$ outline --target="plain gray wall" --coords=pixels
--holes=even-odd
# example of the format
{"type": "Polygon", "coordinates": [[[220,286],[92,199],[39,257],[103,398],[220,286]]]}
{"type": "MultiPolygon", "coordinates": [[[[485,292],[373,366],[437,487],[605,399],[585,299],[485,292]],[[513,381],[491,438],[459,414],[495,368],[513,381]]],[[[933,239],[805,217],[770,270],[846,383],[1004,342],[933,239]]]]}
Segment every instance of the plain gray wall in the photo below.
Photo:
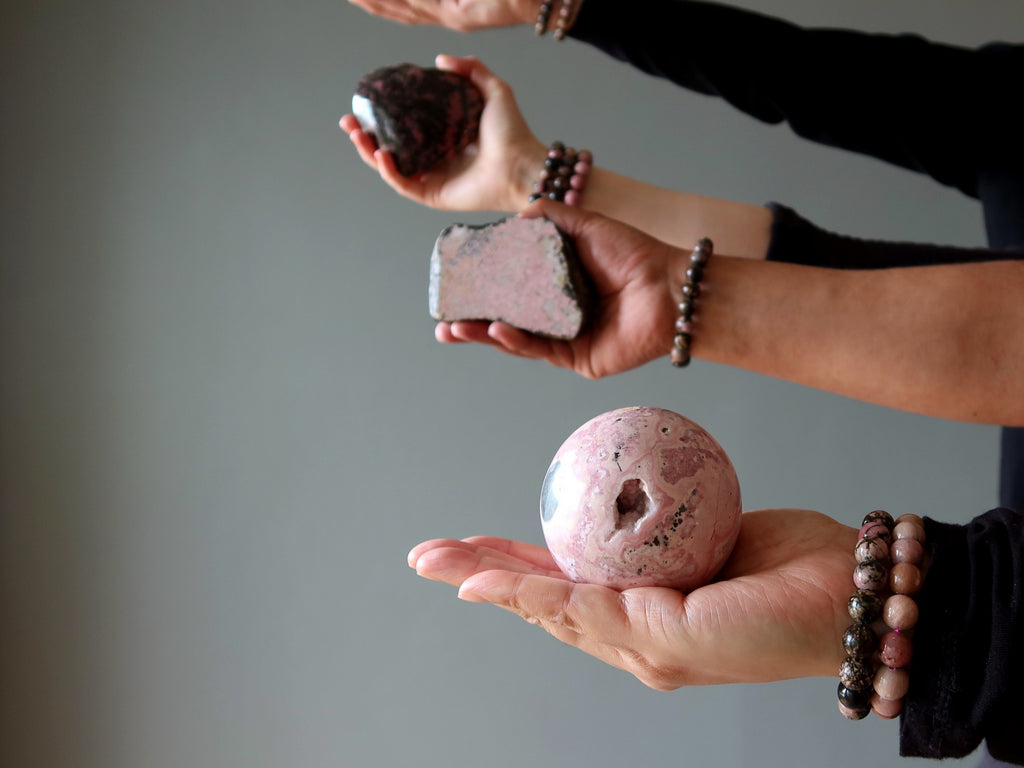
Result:
{"type": "MultiPolygon", "coordinates": [[[[438,346],[426,310],[427,261],[435,235],[450,222],[494,219],[428,210],[397,197],[363,166],[336,124],[363,72],[402,60],[429,64],[435,52],[476,53],[512,83],[537,135],[592,148],[599,164],[662,185],[757,203],[783,201],[825,226],[856,235],[982,244],[979,208],[959,193],[881,163],[801,142],[785,127],[763,126],[719,103],[649,78],[572,41],[537,40],[525,27],[466,36],[433,28],[407,28],[375,19],[340,0],[6,2],[0,12],[0,504],[0,762],[5,768],[402,767],[557,765],[587,768],[642,762],[705,766],[896,765],[897,729],[891,722],[846,723],[835,710],[833,679],[655,692],[497,609],[460,603],[448,586],[418,580],[405,564],[406,550],[425,538],[486,533],[539,542],[538,487],[551,456],[570,431],[599,412],[639,402],[673,408],[704,424],[731,453],[740,475],[746,507],[815,507],[851,524],[875,506],[961,521],[995,504],[998,430],[901,414],[700,361],[680,372],[662,362],[600,383],[479,348],[438,346]]],[[[766,0],[755,7],[806,24],[923,34],[971,46],[1019,29],[1017,0],[766,0]]]]}

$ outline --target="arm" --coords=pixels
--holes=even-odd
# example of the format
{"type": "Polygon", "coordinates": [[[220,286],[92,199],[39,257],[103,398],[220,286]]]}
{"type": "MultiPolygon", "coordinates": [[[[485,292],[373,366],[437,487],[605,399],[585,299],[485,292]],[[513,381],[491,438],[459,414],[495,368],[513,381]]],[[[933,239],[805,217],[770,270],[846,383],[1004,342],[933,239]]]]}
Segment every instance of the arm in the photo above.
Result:
{"type": "Polygon", "coordinates": [[[1024,69],[1024,46],[992,45],[975,50],[933,43],[912,35],[874,35],[845,30],[805,29],[778,19],[722,5],[682,0],[638,0],[626,9],[612,0],[586,0],[570,34],[648,73],[704,94],[719,96],[753,117],[769,123],[787,122],[798,135],[817,142],[862,153],[923,173],[976,197],[978,172],[1024,156],[1018,139],[1024,127],[1008,94],[1024,69]]]}
{"type": "MultiPolygon", "coordinates": [[[[745,512],[734,553],[714,582],[685,595],[675,590],[651,587],[617,591],[604,587],[569,582],[544,548],[491,537],[423,542],[410,552],[409,563],[420,576],[458,586],[461,600],[491,603],[538,625],[556,638],[633,675],[653,689],[670,690],[681,686],[733,682],[759,682],[806,676],[834,676],[843,657],[839,638],[850,622],[846,604],[852,590],[853,548],[858,532],[814,511],[782,509],[745,512]]],[[[917,595],[920,617],[914,629],[914,654],[901,725],[901,755],[937,758],[966,756],[984,739],[992,756],[1024,765],[1024,743],[1019,725],[1019,690],[1024,681],[1024,667],[1019,650],[1024,639],[1024,522],[1019,514],[1002,508],[986,513],[964,527],[925,520],[930,564],[922,591],[917,595]]]]}
{"type": "MultiPolygon", "coordinates": [[[[399,175],[390,154],[377,149],[372,137],[362,131],[354,115],[345,115],[340,123],[365,163],[399,194],[430,207],[449,210],[484,210],[514,212],[524,209],[543,168],[548,149],[532,132],[518,108],[511,88],[474,57],[461,58],[438,55],[437,66],[468,78],[483,92],[485,100],[478,141],[461,155],[412,179],[399,175]]],[[[761,206],[723,200],[657,187],[596,166],[589,177],[580,207],[628,223],[664,241],[687,247],[700,237],[710,235],[732,254],[764,259],[771,231],[772,212],[761,206]]]]}
{"type": "MultiPolygon", "coordinates": [[[[901,410],[970,422],[1024,426],[1024,303],[1018,299],[1024,288],[1024,263],[1016,261],[967,263],[880,270],[839,270],[732,257],[717,249],[704,274],[691,350],[696,357],[749,370],[901,410]]],[[[620,223],[561,205],[542,201],[525,215],[545,215],[574,238],[584,266],[594,282],[599,302],[594,322],[580,338],[566,342],[533,336],[500,323],[460,323],[438,325],[438,340],[489,343],[509,353],[542,359],[592,378],[611,375],[669,355],[680,287],[690,254],[620,223]]]]}

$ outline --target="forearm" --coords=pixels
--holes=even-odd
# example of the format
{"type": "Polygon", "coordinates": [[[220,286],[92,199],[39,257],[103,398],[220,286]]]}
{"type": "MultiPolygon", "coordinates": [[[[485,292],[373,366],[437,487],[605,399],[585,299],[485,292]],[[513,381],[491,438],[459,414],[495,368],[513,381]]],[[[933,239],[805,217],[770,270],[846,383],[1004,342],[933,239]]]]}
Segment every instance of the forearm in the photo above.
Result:
{"type": "Polygon", "coordinates": [[[1024,304],[1017,298],[1024,287],[1024,263],[996,262],[868,271],[843,271],[714,256],[705,274],[693,338],[692,354],[703,359],[739,367],[892,408],[955,420],[1010,425],[1024,424],[1024,343],[1015,331],[1024,327],[1024,304]]]}
{"type": "MultiPolygon", "coordinates": [[[[691,248],[702,237],[712,237],[719,252],[747,258],[764,259],[767,253],[772,232],[773,212],[764,206],[736,202],[658,187],[595,165],[589,175],[578,207],[628,224],[662,241],[681,248],[691,248]]],[[[505,207],[509,210],[518,210],[524,207],[542,170],[547,149],[538,143],[533,147],[524,149],[512,163],[512,186],[506,198],[505,207]]]]}

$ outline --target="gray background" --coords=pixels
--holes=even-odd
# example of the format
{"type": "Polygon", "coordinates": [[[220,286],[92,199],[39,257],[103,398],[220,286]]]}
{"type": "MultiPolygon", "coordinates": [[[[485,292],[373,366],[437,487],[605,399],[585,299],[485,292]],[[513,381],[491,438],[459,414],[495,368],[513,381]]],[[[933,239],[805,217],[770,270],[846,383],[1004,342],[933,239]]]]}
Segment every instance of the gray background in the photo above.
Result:
{"type": "MultiPolygon", "coordinates": [[[[426,310],[427,261],[433,238],[449,222],[493,219],[427,210],[397,197],[363,166],[336,124],[360,74],[400,60],[430,63],[436,52],[477,54],[512,82],[537,135],[590,147],[604,166],[659,184],[756,203],[779,199],[827,227],[857,235],[982,244],[979,209],[960,194],[880,163],[801,142],[787,128],[762,126],[717,102],[650,79],[577,44],[537,40],[524,28],[471,35],[386,24],[339,0],[6,2],[0,12],[0,217],[0,762],[4,767],[375,766],[609,766],[640,761],[707,766],[895,765],[896,725],[841,720],[830,679],[656,693],[496,608],[459,603],[451,587],[419,580],[405,565],[406,550],[425,538],[485,533],[541,542],[537,503],[541,477],[554,450],[576,426],[603,411],[637,402],[673,408],[705,425],[731,453],[743,484],[745,507],[798,506],[820,509],[850,524],[875,506],[961,521],[995,504],[998,430],[905,415],[700,361],[681,373],[661,363],[599,383],[478,348],[437,346],[426,310]]],[[[766,0],[753,6],[807,24],[922,33],[940,40],[974,45],[1019,29],[1020,7],[1014,0],[766,0]]]]}

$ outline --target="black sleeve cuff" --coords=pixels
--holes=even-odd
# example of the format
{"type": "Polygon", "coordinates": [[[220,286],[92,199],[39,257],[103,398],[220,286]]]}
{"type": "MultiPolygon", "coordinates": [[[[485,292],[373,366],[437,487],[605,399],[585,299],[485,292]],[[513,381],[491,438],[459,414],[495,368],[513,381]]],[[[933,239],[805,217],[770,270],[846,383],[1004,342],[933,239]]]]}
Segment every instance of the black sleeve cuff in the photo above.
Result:
{"type": "Polygon", "coordinates": [[[966,756],[984,739],[991,755],[998,759],[1024,765],[1024,729],[1021,722],[1021,693],[1024,689],[1024,631],[1024,515],[1001,507],[981,516],[964,526],[945,524],[926,519],[927,547],[932,558],[925,585],[918,598],[920,618],[914,633],[915,652],[911,668],[911,685],[905,701],[900,732],[901,755],[934,758],[966,756]]]}
{"type": "Polygon", "coordinates": [[[1024,259],[1024,250],[1010,249],[967,248],[929,244],[861,239],[833,233],[820,228],[787,207],[776,203],[770,203],[766,206],[772,211],[773,219],[767,259],[795,264],[842,269],[874,269],[1024,259]]]}

